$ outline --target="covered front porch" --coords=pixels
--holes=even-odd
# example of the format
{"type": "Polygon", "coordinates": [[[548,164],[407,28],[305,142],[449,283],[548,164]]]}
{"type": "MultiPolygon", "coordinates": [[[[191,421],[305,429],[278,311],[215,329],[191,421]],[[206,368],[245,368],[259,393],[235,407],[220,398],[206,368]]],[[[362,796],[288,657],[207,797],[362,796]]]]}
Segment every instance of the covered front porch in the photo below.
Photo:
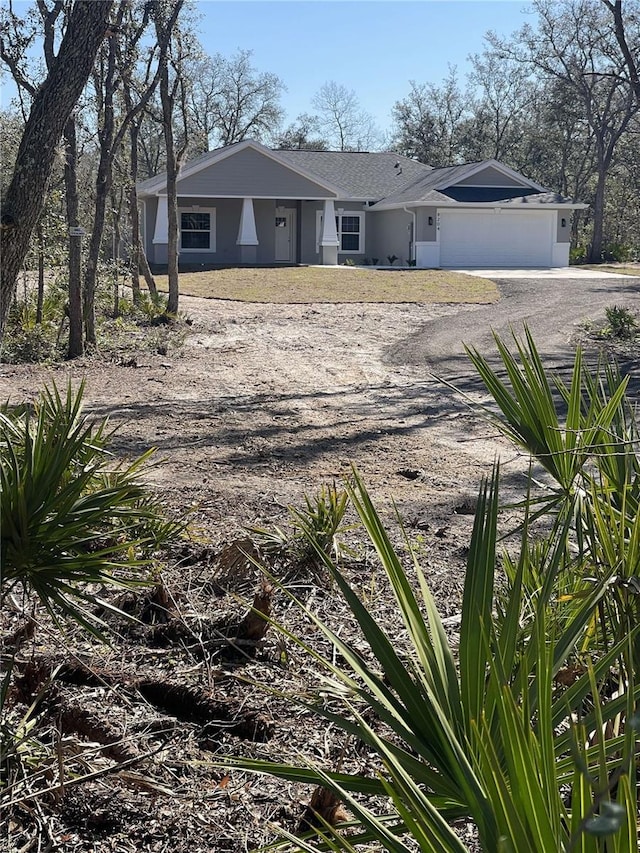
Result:
{"type": "MultiPolygon", "coordinates": [[[[339,240],[336,224],[336,207],[334,199],[240,197],[206,198],[199,196],[180,196],[178,200],[179,255],[180,266],[304,264],[334,265],[338,263],[339,240]]],[[[146,201],[143,219],[151,240],[145,239],[150,263],[158,268],[166,265],[168,241],[168,208],[166,194],[146,201]]]]}

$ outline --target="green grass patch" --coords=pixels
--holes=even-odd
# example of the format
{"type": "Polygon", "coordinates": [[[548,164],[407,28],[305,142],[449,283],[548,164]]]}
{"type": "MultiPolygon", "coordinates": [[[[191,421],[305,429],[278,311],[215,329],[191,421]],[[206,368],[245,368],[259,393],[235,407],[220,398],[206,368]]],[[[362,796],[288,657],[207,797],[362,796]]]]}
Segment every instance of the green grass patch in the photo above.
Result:
{"type": "Polygon", "coordinates": [[[616,273],[636,277],[640,277],[640,264],[631,265],[633,264],[624,265],[626,264],[582,264],[578,266],[583,269],[587,269],[599,272],[616,273]]]}
{"type": "MultiPolygon", "coordinates": [[[[492,303],[500,298],[495,282],[452,271],[436,270],[382,270],[342,267],[286,267],[282,268],[232,268],[180,273],[180,291],[181,295],[248,302],[289,304],[294,303],[492,303]]],[[[158,275],[156,281],[159,290],[167,292],[167,275],[158,275]]]]}

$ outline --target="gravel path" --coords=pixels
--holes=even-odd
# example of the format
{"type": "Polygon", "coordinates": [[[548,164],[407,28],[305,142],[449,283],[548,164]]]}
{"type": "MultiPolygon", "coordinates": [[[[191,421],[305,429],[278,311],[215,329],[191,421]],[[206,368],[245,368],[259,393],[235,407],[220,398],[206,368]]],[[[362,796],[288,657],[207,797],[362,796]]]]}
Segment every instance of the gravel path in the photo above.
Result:
{"type": "Polygon", "coordinates": [[[495,352],[492,331],[505,339],[509,338],[511,328],[520,336],[525,323],[530,327],[544,363],[563,372],[573,363],[572,339],[583,321],[604,319],[605,308],[616,304],[636,311],[640,310],[640,277],[555,279],[530,278],[504,279],[497,282],[502,298],[497,304],[465,307],[448,317],[445,322],[438,318],[429,320],[416,332],[390,347],[387,356],[389,363],[411,365],[426,364],[433,373],[446,379],[473,384],[473,371],[464,351],[464,344],[476,348],[485,356],[495,352]]]}

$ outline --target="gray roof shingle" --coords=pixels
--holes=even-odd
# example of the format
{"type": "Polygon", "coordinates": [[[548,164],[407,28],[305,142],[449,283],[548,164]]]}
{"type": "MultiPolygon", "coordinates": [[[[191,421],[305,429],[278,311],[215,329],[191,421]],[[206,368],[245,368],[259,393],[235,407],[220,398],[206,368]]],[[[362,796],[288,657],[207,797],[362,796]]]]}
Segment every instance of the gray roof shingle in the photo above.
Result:
{"type": "Polygon", "coordinates": [[[392,152],[347,152],[292,150],[278,150],[274,152],[279,158],[293,166],[343,189],[347,198],[366,200],[377,200],[396,192],[402,187],[433,172],[431,167],[392,152]]]}

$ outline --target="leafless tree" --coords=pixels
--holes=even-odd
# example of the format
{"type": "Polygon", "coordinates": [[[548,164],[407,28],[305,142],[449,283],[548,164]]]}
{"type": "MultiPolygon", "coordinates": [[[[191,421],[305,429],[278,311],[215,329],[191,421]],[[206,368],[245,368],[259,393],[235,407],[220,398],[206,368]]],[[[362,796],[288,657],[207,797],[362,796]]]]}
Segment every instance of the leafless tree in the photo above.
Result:
{"type": "Polygon", "coordinates": [[[270,142],[283,117],[283,110],[279,100],[285,88],[281,79],[273,73],[257,71],[252,62],[252,51],[240,50],[229,58],[217,53],[213,56],[201,55],[191,66],[187,81],[189,114],[193,130],[194,153],[205,152],[213,147],[230,145],[248,138],[270,142]]]}
{"type": "Polygon", "coordinates": [[[172,32],[184,0],[166,3],[163,11],[165,15],[162,37],[158,37],[156,48],[149,52],[146,61],[145,86],[135,93],[130,87],[124,101],[126,108],[118,113],[116,109],[116,96],[131,83],[131,69],[136,65],[140,43],[153,13],[160,15],[159,4],[145,4],[142,19],[138,21],[130,0],[120,0],[110,38],[104,46],[92,76],[98,110],[98,135],[100,147],[100,157],[97,172],[95,210],[86,261],[83,289],[85,335],[88,343],[96,345],[95,312],[95,295],[99,257],[104,233],[107,204],[113,183],[113,163],[132,122],[141,114],[151,99],[161,77],[163,58],[167,52],[172,32]],[[157,62],[155,75],[151,71],[155,60],[157,62]]]}
{"type": "Polygon", "coordinates": [[[625,19],[622,0],[601,0],[611,13],[613,18],[616,39],[623,57],[629,82],[637,102],[640,108],[640,5],[632,0],[626,0],[625,9],[629,15],[625,19]]]}
{"type": "Polygon", "coordinates": [[[334,81],[327,81],[312,98],[312,106],[317,111],[320,125],[320,131],[323,137],[327,138],[331,146],[341,151],[356,150],[367,150],[376,146],[379,136],[373,118],[361,108],[355,92],[334,81]]]}
{"type": "MultiPolygon", "coordinates": [[[[141,111],[134,117],[129,126],[129,173],[127,178],[128,188],[127,196],[129,217],[131,232],[131,275],[132,291],[134,303],[138,304],[141,299],[140,272],[144,276],[147,287],[152,299],[157,299],[157,290],[154,277],[149,266],[140,233],[140,218],[138,206],[137,184],[139,171],[139,141],[144,115],[141,111]]],[[[133,101],[134,81],[130,80],[124,87],[123,94],[127,111],[132,111],[133,101]]],[[[143,87],[147,85],[144,81],[143,87]]]]}
{"type": "MultiPolygon", "coordinates": [[[[74,358],[84,354],[81,264],[81,238],[69,237],[68,275],[69,313],[69,333],[68,358],[74,358]]],[[[64,132],[65,156],[65,193],[67,216],[67,222],[71,226],[79,224],[78,162],[76,119],[72,114],[68,120],[64,132]]]]}
{"type": "MultiPolygon", "coordinates": [[[[155,24],[158,43],[167,43],[167,49],[160,58],[160,95],[162,111],[162,121],[166,152],[167,194],[168,212],[168,294],[167,312],[172,315],[177,314],[179,301],[178,247],[178,222],[177,181],[179,170],[186,157],[188,146],[188,120],[185,64],[188,56],[183,51],[184,44],[179,31],[174,30],[170,14],[158,4],[155,15],[155,24]],[[174,129],[174,121],[177,116],[182,123],[182,138],[177,141],[174,129]]],[[[172,12],[179,11],[185,0],[175,0],[172,12]]]]}

